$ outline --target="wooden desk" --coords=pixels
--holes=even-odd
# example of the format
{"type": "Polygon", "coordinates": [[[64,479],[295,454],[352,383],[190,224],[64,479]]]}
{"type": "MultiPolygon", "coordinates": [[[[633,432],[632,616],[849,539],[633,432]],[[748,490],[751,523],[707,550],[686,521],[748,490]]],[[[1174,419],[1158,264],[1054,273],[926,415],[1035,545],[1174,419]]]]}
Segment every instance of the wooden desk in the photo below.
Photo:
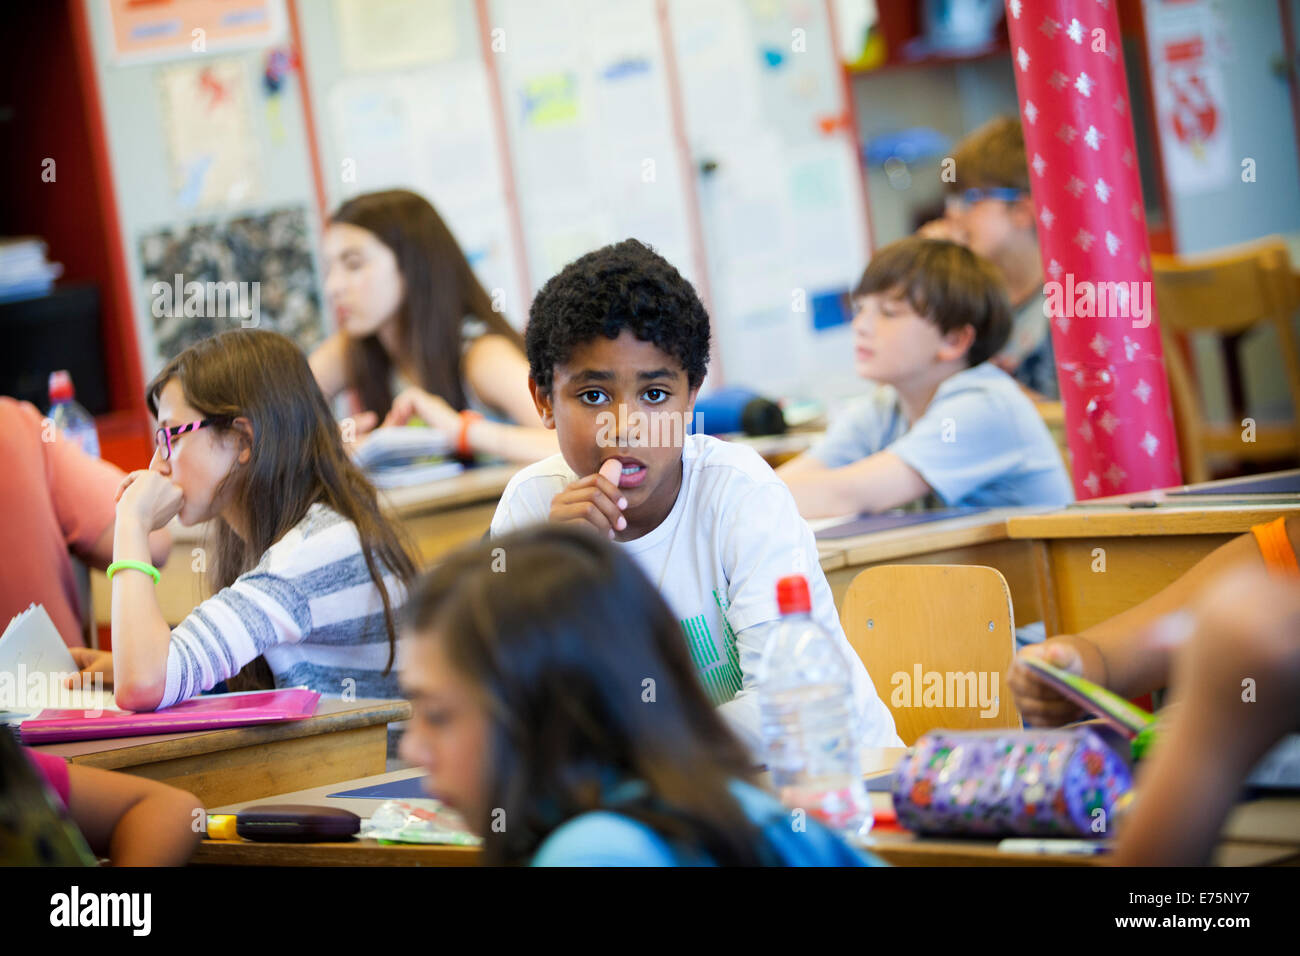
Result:
{"type": "Polygon", "coordinates": [[[383,771],[386,764],[388,723],[410,719],[411,705],[405,700],[320,700],[316,715],[305,720],[210,731],[129,737],[42,745],[33,749],[67,758],[73,764],[127,772],[188,790],[208,807],[234,802],[260,799],[272,794],[337,782],[383,771]]]}
{"type": "MultiPolygon", "coordinates": [[[[481,852],[475,847],[447,846],[382,845],[370,840],[307,844],[204,840],[191,858],[191,865],[230,866],[477,866],[481,852]]],[[[921,837],[902,831],[878,829],[871,836],[870,850],[888,863],[900,866],[1095,866],[1105,862],[1107,858],[999,852],[996,840],[921,837]]],[[[1227,839],[1215,850],[1214,865],[1271,865],[1300,862],[1300,799],[1271,800],[1262,812],[1252,812],[1247,826],[1239,823],[1240,808],[1224,828],[1227,839]]],[[[341,807],[367,818],[382,801],[373,799],[330,798],[328,794],[424,775],[423,769],[415,768],[287,794],[265,800],[245,801],[209,811],[230,814],[250,803],[272,802],[341,807]]],[[[904,753],[903,748],[877,748],[864,752],[864,766],[878,773],[887,771],[904,753]]],[[[893,808],[888,793],[871,793],[873,805],[878,811],[893,808]]]]}
{"type": "MultiPolygon", "coordinates": [[[[488,528],[503,489],[520,466],[496,465],[470,469],[460,475],[422,485],[380,491],[380,500],[386,511],[400,519],[425,566],[462,544],[481,538],[488,528]]],[[[203,581],[211,542],[203,539],[211,534],[209,524],[185,527],[174,521],[168,527],[173,539],[171,554],[162,571],[156,591],[166,622],[175,627],[206,597],[203,581]]],[[[90,576],[96,624],[103,626],[110,625],[111,589],[103,572],[93,571],[90,576]]]]}
{"type": "MultiPolygon", "coordinates": [[[[1030,544],[1039,590],[1039,602],[1049,634],[1075,633],[1134,606],[1167,586],[1212,550],[1256,524],[1284,515],[1300,514],[1300,496],[1170,496],[1171,489],[1091,500],[1046,514],[1010,517],[1006,522],[1010,539],[1030,544]]],[[[1183,489],[1205,489],[1223,482],[1212,482],[1183,489]]]]}
{"type": "Polygon", "coordinates": [[[1018,626],[1042,619],[1032,549],[1027,543],[1010,539],[1007,530],[1008,519],[1017,516],[1042,513],[1042,508],[1004,508],[857,536],[818,542],[820,564],[830,583],[837,607],[841,607],[849,583],[866,567],[883,564],[935,564],[986,565],[998,569],[1007,580],[1012,597],[1015,621],[1018,626]]]}

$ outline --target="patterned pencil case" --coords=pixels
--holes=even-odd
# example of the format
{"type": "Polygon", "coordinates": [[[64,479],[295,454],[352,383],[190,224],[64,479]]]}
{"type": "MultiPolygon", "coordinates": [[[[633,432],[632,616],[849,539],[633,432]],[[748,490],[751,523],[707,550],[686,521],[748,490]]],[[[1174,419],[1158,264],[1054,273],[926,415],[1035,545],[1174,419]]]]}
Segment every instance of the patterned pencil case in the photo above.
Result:
{"type": "Polygon", "coordinates": [[[922,736],[894,769],[892,796],[900,825],[924,834],[1015,835],[1050,837],[1107,837],[1113,829],[1116,805],[1133,786],[1129,767],[1091,728],[1021,730],[1017,731],[933,731],[922,736]]]}

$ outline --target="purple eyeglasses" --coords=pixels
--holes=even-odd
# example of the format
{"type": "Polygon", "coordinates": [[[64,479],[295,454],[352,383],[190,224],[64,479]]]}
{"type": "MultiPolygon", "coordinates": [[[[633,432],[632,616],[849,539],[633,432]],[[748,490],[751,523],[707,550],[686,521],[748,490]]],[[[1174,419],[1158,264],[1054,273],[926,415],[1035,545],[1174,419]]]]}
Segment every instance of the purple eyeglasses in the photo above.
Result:
{"type": "Polygon", "coordinates": [[[164,460],[169,460],[172,454],[174,441],[182,435],[202,428],[215,423],[217,419],[210,418],[176,426],[158,428],[155,435],[155,447],[162,450],[164,460]]]}

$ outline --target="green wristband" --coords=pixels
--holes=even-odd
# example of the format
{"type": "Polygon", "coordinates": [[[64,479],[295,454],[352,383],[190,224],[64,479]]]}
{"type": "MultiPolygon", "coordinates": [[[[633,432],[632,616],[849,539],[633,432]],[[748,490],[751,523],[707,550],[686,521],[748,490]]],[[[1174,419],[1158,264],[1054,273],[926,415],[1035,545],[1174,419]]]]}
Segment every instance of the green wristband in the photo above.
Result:
{"type": "Polygon", "coordinates": [[[116,572],[123,569],[130,569],[143,572],[151,576],[156,584],[160,581],[160,571],[152,565],[142,561],[130,560],[113,561],[108,567],[106,573],[110,582],[116,572]]]}

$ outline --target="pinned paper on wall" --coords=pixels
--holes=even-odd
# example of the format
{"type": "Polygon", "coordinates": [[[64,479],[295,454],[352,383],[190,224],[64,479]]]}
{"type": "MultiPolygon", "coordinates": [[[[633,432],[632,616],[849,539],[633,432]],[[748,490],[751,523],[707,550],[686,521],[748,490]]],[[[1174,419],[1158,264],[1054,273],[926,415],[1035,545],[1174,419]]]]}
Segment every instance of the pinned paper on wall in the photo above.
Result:
{"type": "Polygon", "coordinates": [[[1148,39],[1152,65],[1152,84],[1166,174],[1171,188],[1178,192],[1196,193],[1222,187],[1234,174],[1225,84],[1219,56],[1218,26],[1210,9],[1204,2],[1148,3],[1148,39]]]}
{"type": "Polygon", "coordinates": [[[247,204],[259,197],[262,188],[249,119],[250,102],[245,64],[237,60],[221,60],[203,64],[169,67],[158,74],[175,201],[182,209],[203,209],[247,204]]]}
{"type": "Polygon", "coordinates": [[[284,8],[282,0],[171,0],[165,3],[150,3],[137,0],[108,0],[107,7],[111,23],[114,64],[120,65],[189,56],[202,56],[213,52],[263,46],[278,42],[284,34],[284,8]]]}
{"type": "Polygon", "coordinates": [[[460,40],[454,0],[335,0],[342,61],[345,69],[352,73],[364,73],[424,66],[455,57],[459,50],[460,40]]]}
{"type": "Polygon", "coordinates": [[[194,223],[182,228],[167,228],[140,236],[138,249],[142,272],[143,314],[150,318],[149,336],[155,348],[152,363],[155,368],[195,342],[230,328],[261,328],[282,332],[308,351],[323,339],[322,313],[312,252],[316,239],[304,207],[295,207],[230,220],[194,223]]]}
{"type": "Polygon", "coordinates": [[[522,113],[525,124],[533,129],[540,129],[573,124],[579,120],[578,83],[576,77],[569,72],[558,72],[532,78],[523,83],[520,92],[522,99],[522,113]]]}
{"type": "Polygon", "coordinates": [[[477,60],[460,59],[423,70],[343,78],[330,89],[327,99],[334,146],[333,159],[344,184],[343,196],[394,188],[412,189],[430,201],[451,230],[486,289],[496,297],[499,290],[508,290],[502,306],[515,324],[523,323],[523,302],[518,300],[517,283],[506,208],[502,196],[498,153],[488,105],[488,81],[482,65],[477,60]]]}

